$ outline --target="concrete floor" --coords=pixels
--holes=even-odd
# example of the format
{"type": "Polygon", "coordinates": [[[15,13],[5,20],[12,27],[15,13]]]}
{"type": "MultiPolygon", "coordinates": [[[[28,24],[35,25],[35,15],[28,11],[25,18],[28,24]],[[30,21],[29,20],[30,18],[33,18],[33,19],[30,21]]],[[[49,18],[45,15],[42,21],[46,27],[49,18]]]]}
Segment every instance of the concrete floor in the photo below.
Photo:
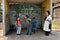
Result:
{"type": "MultiPolygon", "coordinates": [[[[28,35],[25,34],[25,31],[23,31],[21,35],[16,35],[15,32],[11,32],[9,35],[5,36],[0,36],[0,40],[60,40],[60,32],[58,31],[52,31],[52,34],[48,35],[50,36],[45,36],[43,31],[37,31],[36,34],[28,35]]],[[[0,33],[0,35],[1,35],[1,34],[0,33]]]]}

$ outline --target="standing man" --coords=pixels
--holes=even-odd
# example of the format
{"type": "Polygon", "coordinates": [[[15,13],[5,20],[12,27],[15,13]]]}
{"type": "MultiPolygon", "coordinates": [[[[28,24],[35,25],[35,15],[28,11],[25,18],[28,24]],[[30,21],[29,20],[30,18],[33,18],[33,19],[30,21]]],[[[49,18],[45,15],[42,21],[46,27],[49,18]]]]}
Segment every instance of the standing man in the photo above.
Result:
{"type": "Polygon", "coordinates": [[[32,31],[31,20],[28,15],[26,15],[23,17],[27,20],[25,20],[27,25],[27,35],[31,35],[32,33],[32,31]]]}

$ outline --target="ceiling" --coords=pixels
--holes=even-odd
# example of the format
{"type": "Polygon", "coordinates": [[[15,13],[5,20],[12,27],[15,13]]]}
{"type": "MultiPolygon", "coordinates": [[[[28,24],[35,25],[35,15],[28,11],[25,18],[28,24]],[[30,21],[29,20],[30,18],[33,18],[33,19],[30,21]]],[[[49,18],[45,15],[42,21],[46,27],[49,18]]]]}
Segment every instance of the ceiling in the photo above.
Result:
{"type": "Polygon", "coordinates": [[[43,2],[45,0],[9,0],[7,1],[11,4],[16,3],[34,3],[35,4],[43,2]]]}
{"type": "Polygon", "coordinates": [[[0,4],[2,1],[3,0],[0,0],[0,4]]]}
{"type": "Polygon", "coordinates": [[[56,3],[60,1],[58,0],[52,0],[54,2],[52,3],[56,3]]]}

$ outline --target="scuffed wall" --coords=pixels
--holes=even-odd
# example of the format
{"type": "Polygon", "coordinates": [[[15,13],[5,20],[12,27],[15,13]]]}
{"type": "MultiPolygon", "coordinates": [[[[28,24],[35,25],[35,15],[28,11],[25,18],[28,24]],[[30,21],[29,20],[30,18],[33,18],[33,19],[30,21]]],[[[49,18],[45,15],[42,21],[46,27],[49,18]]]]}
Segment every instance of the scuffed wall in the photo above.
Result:
{"type": "Polygon", "coordinates": [[[7,33],[9,30],[9,7],[8,0],[4,0],[5,4],[5,32],[7,33]]]}
{"type": "Polygon", "coordinates": [[[48,9],[50,12],[50,0],[45,0],[42,4],[42,25],[44,22],[45,13],[48,9]]]}

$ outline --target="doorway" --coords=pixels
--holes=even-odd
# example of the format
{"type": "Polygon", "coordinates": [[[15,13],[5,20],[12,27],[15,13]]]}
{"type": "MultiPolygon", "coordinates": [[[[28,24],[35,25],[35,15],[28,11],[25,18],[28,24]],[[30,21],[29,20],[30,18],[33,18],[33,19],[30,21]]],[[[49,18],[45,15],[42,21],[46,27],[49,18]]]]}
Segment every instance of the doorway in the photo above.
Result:
{"type": "Polygon", "coordinates": [[[41,5],[40,4],[36,5],[38,4],[11,4],[10,7],[10,25],[12,29],[12,24],[14,26],[16,19],[16,18],[18,14],[20,18],[22,23],[22,28],[26,28],[25,19],[23,17],[24,15],[28,15],[31,19],[34,17],[36,18],[37,22],[37,28],[40,28],[42,23],[41,22],[41,5]]]}

